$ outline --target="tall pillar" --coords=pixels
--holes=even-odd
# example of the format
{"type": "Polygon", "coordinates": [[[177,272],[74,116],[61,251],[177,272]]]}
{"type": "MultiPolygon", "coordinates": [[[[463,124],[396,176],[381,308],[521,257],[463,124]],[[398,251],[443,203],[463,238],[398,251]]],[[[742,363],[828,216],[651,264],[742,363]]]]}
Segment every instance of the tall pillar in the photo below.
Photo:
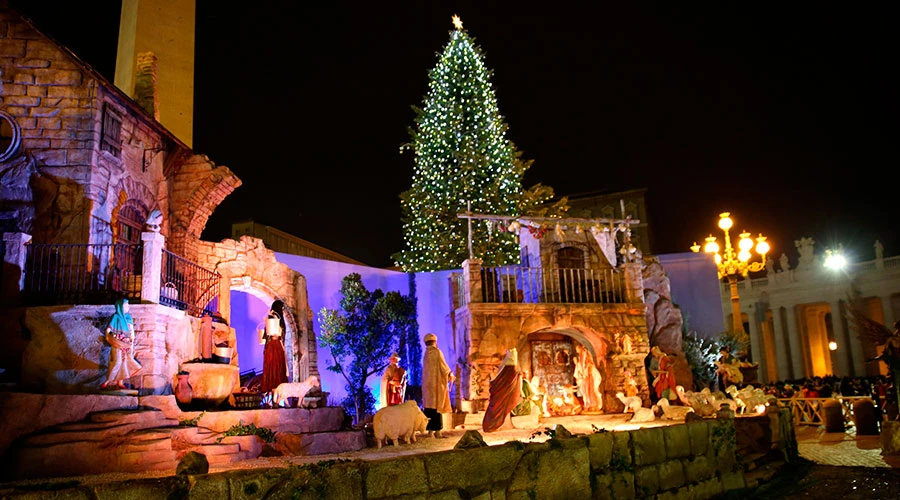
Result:
{"type": "Polygon", "coordinates": [[[795,305],[785,306],[785,331],[790,347],[790,358],[792,369],[792,378],[797,379],[807,376],[804,369],[804,356],[802,348],[800,344],[800,332],[797,323],[795,309],[795,305]]]}
{"type": "Polygon", "coordinates": [[[760,329],[759,323],[760,319],[759,309],[761,309],[762,303],[758,303],[754,304],[750,304],[751,313],[749,317],[750,354],[752,360],[758,364],[758,369],[759,377],[765,377],[765,352],[762,348],[760,329]]]}
{"type": "Polygon", "coordinates": [[[231,282],[231,272],[227,269],[220,269],[216,271],[220,274],[220,277],[218,295],[218,312],[221,317],[224,318],[229,325],[231,324],[231,320],[230,316],[231,312],[230,296],[231,282]]]}
{"type": "Polygon", "coordinates": [[[775,350],[777,358],[777,374],[778,380],[785,380],[791,378],[789,361],[787,349],[786,334],[785,329],[783,324],[782,307],[777,307],[773,308],[774,316],[773,326],[774,328],[775,350]]]}
{"type": "Polygon", "coordinates": [[[478,303],[482,302],[482,291],[481,266],[482,262],[478,259],[466,259],[463,263],[463,277],[466,288],[465,296],[467,303],[478,303]]]}
{"type": "Polygon", "coordinates": [[[165,237],[161,234],[157,232],[142,232],[141,237],[143,244],[142,275],[141,301],[146,302],[159,303],[162,271],[162,252],[165,241],[165,237]]]}
{"type": "Polygon", "coordinates": [[[852,350],[851,342],[842,317],[841,301],[834,301],[829,303],[831,310],[831,319],[833,335],[838,347],[835,352],[835,356],[837,363],[837,370],[841,376],[851,376],[853,373],[850,362],[852,350]]]}
{"type": "MultiPolygon", "coordinates": [[[[866,376],[866,368],[862,343],[858,336],[848,331],[847,333],[849,348],[851,359],[851,365],[850,376],[866,376]]],[[[837,318],[833,312],[832,317],[833,322],[840,322],[842,329],[847,329],[847,320],[845,310],[846,308],[843,301],[836,301],[832,307],[837,307],[837,318]]]]}
{"type": "Polygon", "coordinates": [[[643,279],[642,275],[641,264],[636,262],[623,263],[626,292],[626,298],[629,303],[644,303],[643,288],[643,279]]]}
{"type": "Polygon", "coordinates": [[[881,301],[884,320],[884,324],[890,329],[893,330],[893,325],[896,320],[892,306],[891,296],[890,295],[886,296],[880,296],[879,299],[881,301]]]}
{"type": "Polygon", "coordinates": [[[0,285],[0,297],[4,304],[11,304],[18,300],[24,288],[27,249],[26,245],[31,241],[32,236],[27,233],[3,233],[4,250],[3,261],[4,270],[1,274],[3,281],[0,285]]]}

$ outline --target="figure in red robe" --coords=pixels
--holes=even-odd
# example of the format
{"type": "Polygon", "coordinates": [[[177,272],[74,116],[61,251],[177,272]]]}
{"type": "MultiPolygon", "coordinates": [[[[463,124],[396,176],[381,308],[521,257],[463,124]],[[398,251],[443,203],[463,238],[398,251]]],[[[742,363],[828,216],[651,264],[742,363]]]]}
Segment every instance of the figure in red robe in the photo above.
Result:
{"type": "Polygon", "coordinates": [[[522,401],[521,390],[521,380],[517,362],[517,350],[513,348],[507,351],[499,372],[490,382],[490,389],[489,402],[483,420],[482,427],[485,432],[491,432],[501,429],[508,423],[507,427],[511,427],[511,411],[522,401]]]}

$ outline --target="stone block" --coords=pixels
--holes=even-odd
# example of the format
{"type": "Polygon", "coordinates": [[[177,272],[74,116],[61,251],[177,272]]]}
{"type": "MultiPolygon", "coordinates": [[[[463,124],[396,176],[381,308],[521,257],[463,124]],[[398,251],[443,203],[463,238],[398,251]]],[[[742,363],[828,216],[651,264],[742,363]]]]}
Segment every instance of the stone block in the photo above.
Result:
{"type": "Polygon", "coordinates": [[[659,491],[660,487],[659,473],[656,465],[649,465],[647,466],[637,468],[634,473],[634,483],[636,491],[640,492],[641,496],[647,497],[651,497],[659,491]]]}
{"type": "Polygon", "coordinates": [[[536,446],[529,446],[521,461],[512,476],[507,491],[534,491],[536,498],[552,498],[562,492],[570,499],[591,498],[590,471],[587,447],[583,440],[574,440],[552,440],[536,446]]]}
{"type": "Polygon", "coordinates": [[[39,85],[66,86],[76,86],[82,84],[82,72],[75,70],[35,69],[35,83],[39,85]]]}
{"type": "Polygon", "coordinates": [[[688,429],[688,431],[691,449],[691,453],[696,456],[705,455],[707,452],[709,444],[709,426],[708,422],[702,421],[685,424],[688,429]]]}
{"type": "MultiPolygon", "coordinates": [[[[310,478],[306,468],[284,468],[276,471],[271,470],[263,472],[253,469],[234,471],[230,471],[224,474],[227,479],[230,496],[222,497],[234,500],[243,500],[269,498],[273,497],[276,489],[280,489],[284,493],[291,492],[289,488],[297,479],[304,480],[310,478]]],[[[291,498],[291,494],[285,494],[283,498],[291,498]]]]}
{"type": "Polygon", "coordinates": [[[665,441],[666,454],[669,459],[674,459],[689,456],[692,452],[688,427],[687,425],[673,425],[664,427],[663,428],[664,439],[665,441]]]}
{"type": "Polygon", "coordinates": [[[403,495],[428,494],[428,483],[424,460],[420,457],[413,456],[370,462],[366,476],[366,491],[368,499],[391,498],[403,495]]]}
{"type": "Polygon", "coordinates": [[[690,457],[682,460],[682,464],[684,471],[685,481],[691,483],[699,482],[713,477],[715,473],[715,469],[710,461],[704,454],[700,456],[690,457]]]}
{"type": "Polygon", "coordinates": [[[457,450],[450,450],[425,456],[426,469],[428,473],[428,482],[431,490],[438,491],[455,488],[466,488],[491,484],[498,481],[507,481],[513,474],[517,465],[525,452],[521,443],[511,443],[505,445],[471,449],[457,450]]]}
{"type": "Polygon", "coordinates": [[[319,432],[301,434],[278,432],[275,437],[279,448],[284,450],[286,454],[308,456],[358,451],[366,446],[365,433],[361,430],[355,431],[319,432]]]}
{"type": "Polygon", "coordinates": [[[743,473],[740,469],[737,471],[724,473],[721,477],[722,489],[727,492],[729,491],[745,489],[746,485],[743,473]]]}
{"type": "Polygon", "coordinates": [[[662,427],[655,427],[636,430],[631,432],[633,443],[635,465],[646,465],[660,463],[666,459],[666,451],[664,435],[662,427]]]}
{"type": "Polygon", "coordinates": [[[685,484],[685,474],[681,461],[676,459],[667,461],[658,465],[659,479],[659,487],[663,490],[672,490],[680,487],[685,484]]]}
{"type": "Polygon", "coordinates": [[[226,474],[209,474],[204,476],[193,476],[188,478],[189,490],[188,491],[190,498],[229,498],[229,482],[226,474]]]}
{"type": "Polygon", "coordinates": [[[582,438],[587,442],[590,465],[592,470],[597,470],[605,468],[609,465],[614,445],[614,433],[608,432],[594,433],[582,438]]]}
{"type": "Polygon", "coordinates": [[[633,463],[632,442],[632,432],[615,432],[613,435],[613,447],[612,456],[624,461],[624,463],[629,465],[633,463]]]}
{"type": "Polygon", "coordinates": [[[102,483],[92,486],[97,500],[112,500],[158,498],[182,498],[186,497],[191,488],[190,483],[186,477],[171,476],[161,478],[147,479],[109,483],[102,483]]]}
{"type": "Polygon", "coordinates": [[[881,422],[882,428],[880,435],[880,439],[883,455],[896,455],[900,454],[900,421],[885,421],[881,422]]]}
{"type": "Polygon", "coordinates": [[[610,473],[611,477],[610,487],[611,497],[618,500],[623,499],[634,499],[635,495],[634,474],[626,471],[615,471],[610,473]]]}

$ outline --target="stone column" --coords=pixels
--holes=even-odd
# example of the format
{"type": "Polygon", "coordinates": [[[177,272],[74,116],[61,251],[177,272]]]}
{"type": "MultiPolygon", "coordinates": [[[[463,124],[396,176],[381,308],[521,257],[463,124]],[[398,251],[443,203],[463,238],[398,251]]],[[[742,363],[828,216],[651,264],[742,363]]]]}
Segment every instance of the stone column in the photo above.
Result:
{"type": "Polygon", "coordinates": [[[217,271],[220,275],[218,295],[218,312],[226,321],[230,326],[231,322],[230,312],[231,313],[230,295],[231,283],[231,274],[229,270],[220,268],[217,271]]]}
{"type": "Polygon", "coordinates": [[[463,273],[464,283],[467,289],[465,297],[468,303],[478,303],[482,302],[481,259],[466,259],[463,263],[463,273]]]}
{"type": "Polygon", "coordinates": [[[759,312],[763,308],[763,303],[757,302],[749,305],[751,311],[749,315],[749,325],[750,351],[752,360],[758,364],[759,368],[759,377],[764,377],[765,371],[765,353],[762,347],[759,323],[759,318],[763,315],[759,312]]]}
{"type": "Polygon", "coordinates": [[[847,347],[849,350],[851,360],[849,374],[851,376],[866,376],[866,366],[863,348],[861,340],[854,334],[847,329],[847,320],[843,301],[836,301],[831,304],[832,312],[832,319],[836,332],[839,324],[842,331],[846,331],[847,343],[847,347]]]}
{"type": "Polygon", "coordinates": [[[162,252],[165,241],[165,237],[161,234],[156,232],[143,232],[141,238],[143,243],[142,280],[141,300],[144,302],[159,303],[162,271],[162,252]]]}
{"type": "Polygon", "coordinates": [[[841,302],[838,300],[830,302],[832,330],[834,338],[838,345],[835,355],[837,363],[837,369],[841,376],[851,376],[853,372],[850,362],[852,350],[851,341],[843,320],[841,302]]]}
{"type": "Polygon", "coordinates": [[[790,369],[787,349],[786,334],[782,319],[782,307],[778,306],[773,308],[774,314],[773,326],[775,343],[775,350],[777,358],[777,378],[782,381],[790,378],[790,369]]]}
{"type": "Polygon", "coordinates": [[[785,317],[786,329],[785,333],[788,339],[790,347],[790,357],[792,364],[792,378],[797,379],[805,377],[804,362],[804,356],[803,351],[800,345],[800,332],[797,323],[795,309],[793,304],[785,308],[785,317]]]}
{"type": "Polygon", "coordinates": [[[894,312],[892,307],[891,296],[880,296],[879,299],[881,301],[884,320],[884,324],[890,329],[893,330],[893,323],[897,320],[894,316],[894,312]]]}
{"type": "Polygon", "coordinates": [[[31,235],[24,233],[3,233],[4,248],[3,263],[4,269],[0,275],[4,279],[0,286],[0,298],[4,304],[15,303],[24,289],[25,270],[27,253],[26,246],[32,239],[31,235]]]}
{"type": "Polygon", "coordinates": [[[309,340],[310,334],[307,327],[309,313],[308,308],[308,293],[306,280],[304,275],[296,273],[294,283],[294,291],[295,311],[294,318],[296,322],[296,334],[295,332],[297,351],[296,356],[293,356],[292,363],[293,372],[295,377],[294,381],[299,382],[305,381],[311,375],[310,366],[310,345],[309,340]]]}
{"type": "Polygon", "coordinates": [[[623,263],[627,303],[644,303],[643,288],[643,279],[641,269],[641,264],[636,262],[623,263]]]}

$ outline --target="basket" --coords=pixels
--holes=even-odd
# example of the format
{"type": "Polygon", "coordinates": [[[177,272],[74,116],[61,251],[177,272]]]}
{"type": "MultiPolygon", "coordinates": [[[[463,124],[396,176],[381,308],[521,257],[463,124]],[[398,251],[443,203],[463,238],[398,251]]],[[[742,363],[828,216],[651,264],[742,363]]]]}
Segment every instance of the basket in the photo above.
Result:
{"type": "Polygon", "coordinates": [[[253,392],[242,392],[233,394],[235,408],[240,409],[258,409],[261,407],[262,397],[261,393],[253,392]]]}

